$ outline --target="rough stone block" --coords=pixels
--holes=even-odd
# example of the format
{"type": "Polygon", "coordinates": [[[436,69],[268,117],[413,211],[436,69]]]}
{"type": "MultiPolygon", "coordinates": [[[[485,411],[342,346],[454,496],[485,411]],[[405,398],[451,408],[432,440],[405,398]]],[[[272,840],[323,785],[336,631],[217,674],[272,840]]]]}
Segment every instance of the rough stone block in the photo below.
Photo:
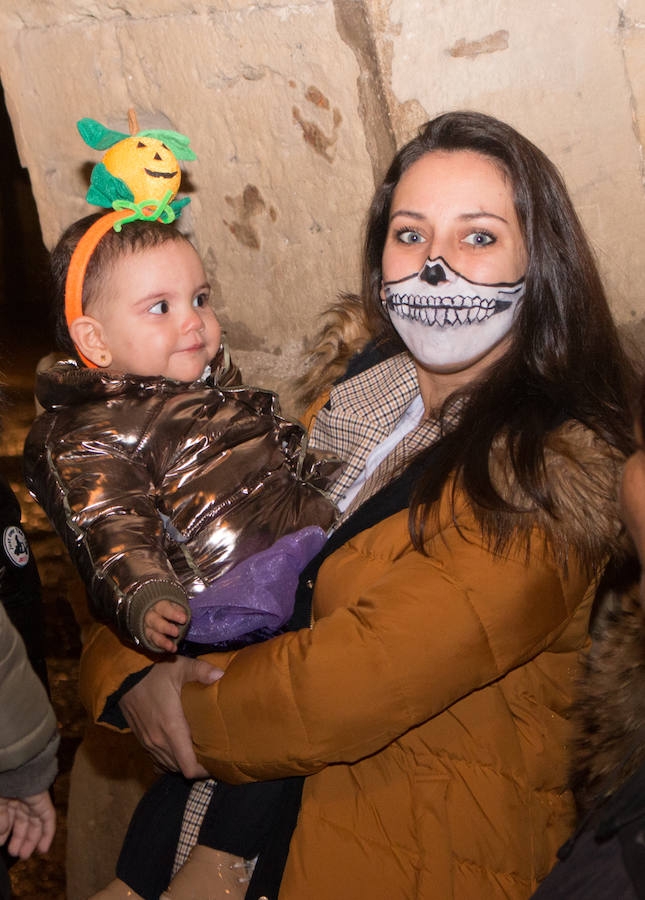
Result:
{"type": "Polygon", "coordinates": [[[358,288],[360,228],[373,185],[357,89],[359,73],[355,53],[337,34],[333,3],[294,3],[287,7],[241,3],[188,3],[165,1],[151,15],[149,3],[130,4],[127,16],[120,7],[96,3],[62,4],[65,12],[46,4],[33,3],[4,10],[0,41],[1,75],[23,165],[29,168],[45,240],[51,247],[66,224],[87,212],[84,196],[90,168],[101,156],[83,143],[76,131],[75,120],[86,115],[125,132],[127,108],[135,107],[141,127],[170,127],[188,135],[200,159],[183,167],[192,202],[183,220],[204,257],[216,308],[234,348],[245,353],[248,379],[272,386],[282,382],[287,362],[292,377],[305,333],[313,331],[315,315],[342,289],[358,288]]]}

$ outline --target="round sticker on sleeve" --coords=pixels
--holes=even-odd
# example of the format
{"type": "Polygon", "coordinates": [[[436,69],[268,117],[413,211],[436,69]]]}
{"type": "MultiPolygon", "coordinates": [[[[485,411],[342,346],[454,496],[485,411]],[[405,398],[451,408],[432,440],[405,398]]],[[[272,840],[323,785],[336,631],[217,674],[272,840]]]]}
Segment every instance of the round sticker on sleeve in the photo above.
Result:
{"type": "Polygon", "coordinates": [[[11,563],[18,567],[22,567],[26,565],[29,560],[29,546],[25,535],[21,528],[13,525],[6,527],[3,534],[3,545],[5,552],[11,563]]]}

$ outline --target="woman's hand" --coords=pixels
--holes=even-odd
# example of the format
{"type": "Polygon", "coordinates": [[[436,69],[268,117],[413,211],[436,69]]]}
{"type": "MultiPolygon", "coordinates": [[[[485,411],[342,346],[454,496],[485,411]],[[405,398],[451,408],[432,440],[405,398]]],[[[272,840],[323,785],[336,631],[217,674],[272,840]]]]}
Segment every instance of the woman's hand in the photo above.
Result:
{"type": "Polygon", "coordinates": [[[192,743],[190,729],[181,705],[181,691],[185,683],[194,681],[209,685],[218,680],[224,673],[206,662],[181,656],[169,661],[156,663],[140,682],[128,691],[120,700],[120,708],[129,726],[143,746],[152,756],[157,766],[166,771],[181,771],[186,778],[206,777],[208,773],[197,761],[192,743]]]}
{"type": "Polygon", "coordinates": [[[55,833],[56,823],[56,814],[49,793],[46,791],[29,797],[19,798],[0,798],[0,847],[12,835],[7,848],[10,855],[24,859],[28,858],[35,850],[40,853],[45,853],[49,848],[55,833]]]}

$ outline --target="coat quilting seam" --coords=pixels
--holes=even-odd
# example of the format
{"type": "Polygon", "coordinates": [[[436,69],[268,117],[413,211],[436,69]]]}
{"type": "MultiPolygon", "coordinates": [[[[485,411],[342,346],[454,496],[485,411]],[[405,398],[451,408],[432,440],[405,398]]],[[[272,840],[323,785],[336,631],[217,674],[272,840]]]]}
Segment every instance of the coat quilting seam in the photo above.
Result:
{"type": "MultiPolygon", "coordinates": [[[[513,774],[497,768],[492,764],[459,756],[445,751],[435,751],[431,759],[441,761],[446,761],[459,764],[476,769],[484,769],[510,782],[516,786],[520,786],[520,782],[513,774]]],[[[532,786],[530,792],[541,794],[555,794],[559,796],[560,792],[555,788],[532,786]]]]}
{"type": "MultiPolygon", "coordinates": [[[[522,877],[519,873],[489,866],[483,866],[474,861],[461,856],[453,851],[453,857],[456,864],[469,867],[485,873],[493,872],[497,875],[501,875],[522,883],[531,884],[530,879],[522,877]]],[[[390,853],[393,848],[397,851],[415,861],[418,867],[418,854],[413,850],[390,839],[382,842],[360,833],[360,844],[370,844],[381,849],[386,848],[390,853]]],[[[356,840],[357,836],[354,830],[341,823],[331,820],[318,810],[316,817],[319,822],[338,832],[344,832],[356,840]]]]}

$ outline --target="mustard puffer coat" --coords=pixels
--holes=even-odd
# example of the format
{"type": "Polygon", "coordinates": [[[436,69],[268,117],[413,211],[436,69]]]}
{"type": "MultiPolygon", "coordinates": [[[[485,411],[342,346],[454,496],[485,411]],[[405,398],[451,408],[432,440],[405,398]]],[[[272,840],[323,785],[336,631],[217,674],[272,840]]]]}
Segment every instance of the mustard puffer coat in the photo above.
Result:
{"type": "MultiPolygon", "coordinates": [[[[574,810],[567,784],[569,732],[567,712],[572,699],[580,652],[587,644],[588,619],[602,547],[607,554],[617,538],[616,494],[621,462],[601,441],[577,423],[566,423],[548,440],[547,475],[555,497],[555,518],[528,511],[518,516],[514,537],[502,553],[493,553],[484,537],[483,515],[458,492],[453,510],[446,486],[423,554],[412,548],[405,509],[358,533],[325,561],[316,580],[313,626],[230,654],[211,654],[205,658],[227,671],[214,686],[187,685],[182,696],[199,758],[216,777],[233,783],[306,774],[301,810],[280,891],[281,900],[486,900],[492,898],[527,898],[553,865],[557,848],[571,832],[574,810]]],[[[121,644],[106,627],[96,626],[85,648],[81,670],[81,695],[97,721],[108,698],[130,672],[138,671],[149,661],[121,644]]],[[[490,460],[497,481],[511,500],[519,500],[504,459],[490,460]]]]}

